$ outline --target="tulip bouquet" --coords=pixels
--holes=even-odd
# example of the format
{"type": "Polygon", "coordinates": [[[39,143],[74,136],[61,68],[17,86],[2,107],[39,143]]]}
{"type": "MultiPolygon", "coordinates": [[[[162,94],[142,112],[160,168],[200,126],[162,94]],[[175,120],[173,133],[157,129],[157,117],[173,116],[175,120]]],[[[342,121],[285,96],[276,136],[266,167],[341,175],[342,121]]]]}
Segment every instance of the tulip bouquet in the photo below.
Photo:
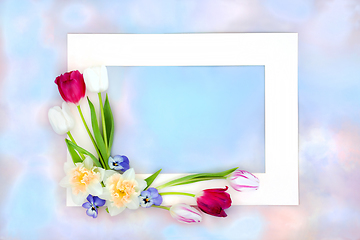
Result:
{"type": "Polygon", "coordinates": [[[232,203],[230,195],[227,191],[229,187],[224,184],[224,188],[206,189],[199,193],[179,192],[167,192],[162,190],[169,187],[216,179],[223,179],[233,188],[238,191],[257,190],[259,186],[259,179],[249,172],[233,168],[225,171],[214,173],[198,173],[175,179],[158,186],[151,186],[159,174],[161,169],[145,179],[136,178],[134,169],[130,167],[129,157],[122,155],[112,155],[112,145],[114,133],[114,121],[107,93],[103,104],[102,92],[108,89],[108,78],[106,66],[86,68],[83,74],[78,71],[67,72],[57,77],[55,81],[61,96],[64,100],[62,107],[56,106],[50,109],[48,113],[49,120],[55,132],[59,134],[67,134],[69,139],[64,139],[73,162],[64,163],[65,176],[59,184],[63,187],[70,188],[72,200],[77,204],[87,209],[85,214],[96,219],[98,215],[98,209],[104,207],[111,216],[119,214],[127,208],[132,209],[153,207],[168,210],[173,218],[184,223],[192,223],[201,222],[202,218],[201,212],[218,217],[226,217],[227,215],[224,210],[228,209],[232,203]],[[75,104],[87,132],[96,151],[96,155],[94,155],[76,143],[70,131],[76,126],[74,118],[68,104],[75,104]],[[80,105],[86,94],[86,90],[97,93],[100,107],[100,116],[97,116],[93,103],[87,98],[91,116],[91,131],[83,115],[80,105]],[[170,206],[162,205],[165,195],[181,195],[196,198],[197,207],[181,203],[170,206]]]}

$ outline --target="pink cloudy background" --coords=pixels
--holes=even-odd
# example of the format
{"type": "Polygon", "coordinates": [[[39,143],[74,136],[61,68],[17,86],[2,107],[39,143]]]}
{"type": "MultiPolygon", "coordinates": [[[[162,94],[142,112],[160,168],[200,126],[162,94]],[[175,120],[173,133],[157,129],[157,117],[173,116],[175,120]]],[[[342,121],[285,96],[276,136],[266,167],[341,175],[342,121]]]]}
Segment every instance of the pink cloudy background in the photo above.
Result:
{"type": "Polygon", "coordinates": [[[173,0],[62,1],[42,0],[22,1],[1,0],[0,5],[0,189],[0,239],[235,239],[322,239],[326,240],[351,239],[360,239],[360,24],[360,2],[356,0],[263,0],[217,0],[209,1],[173,0]],[[66,153],[63,137],[53,132],[47,119],[47,112],[50,107],[60,103],[53,79],[67,70],[66,37],[68,33],[197,33],[201,32],[299,32],[299,162],[300,206],[236,206],[228,210],[228,218],[222,219],[206,216],[201,224],[188,226],[175,222],[166,211],[155,209],[140,209],[136,213],[128,211],[111,219],[103,210],[96,220],[87,217],[83,208],[70,208],[65,206],[65,190],[59,187],[58,183],[64,174],[62,168],[66,153]]]}

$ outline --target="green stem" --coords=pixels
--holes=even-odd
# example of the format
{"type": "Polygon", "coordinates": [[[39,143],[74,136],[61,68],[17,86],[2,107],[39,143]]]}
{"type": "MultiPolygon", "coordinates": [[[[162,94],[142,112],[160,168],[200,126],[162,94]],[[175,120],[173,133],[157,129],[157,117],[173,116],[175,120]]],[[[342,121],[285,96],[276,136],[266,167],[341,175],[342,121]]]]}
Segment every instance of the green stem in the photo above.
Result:
{"type": "Polygon", "coordinates": [[[100,160],[100,163],[104,169],[106,169],[105,166],[106,166],[99,151],[95,141],[88,127],[83,115],[80,105],[77,106],[77,107],[82,120],[84,125],[91,140],[94,146],[95,150],[96,150],[100,160]]]}
{"type": "Polygon", "coordinates": [[[204,177],[192,178],[183,180],[181,179],[177,179],[161,185],[155,188],[159,190],[164,188],[167,187],[182,185],[198,182],[203,181],[205,181],[217,179],[226,179],[226,177],[218,176],[207,176],[209,177],[203,176],[204,177]]]}
{"type": "Polygon", "coordinates": [[[150,207],[162,208],[160,209],[170,210],[170,207],[161,206],[153,205],[150,207]]]}
{"type": "Polygon", "coordinates": [[[193,197],[195,197],[195,194],[180,192],[161,192],[163,193],[159,193],[159,195],[183,195],[193,197]]]}
{"type": "MultiPolygon", "coordinates": [[[[69,130],[67,133],[67,134],[72,142],[77,145],[77,144],[72,135],[69,130]]],[[[79,152],[81,159],[84,160],[85,158],[85,156],[81,153],[79,152]]]]}
{"type": "Polygon", "coordinates": [[[102,123],[103,133],[105,145],[107,151],[108,153],[108,145],[107,134],[106,130],[105,119],[103,105],[102,101],[101,92],[98,93],[100,107],[101,113],[102,123]]]}

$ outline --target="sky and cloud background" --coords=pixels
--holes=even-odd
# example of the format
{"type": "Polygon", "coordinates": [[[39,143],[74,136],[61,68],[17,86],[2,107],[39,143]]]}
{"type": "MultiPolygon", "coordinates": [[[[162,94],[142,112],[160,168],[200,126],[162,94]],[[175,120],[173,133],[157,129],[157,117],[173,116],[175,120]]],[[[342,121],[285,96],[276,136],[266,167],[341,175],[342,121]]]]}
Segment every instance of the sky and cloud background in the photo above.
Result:
{"type": "MultiPolygon", "coordinates": [[[[201,0],[197,1],[187,0],[78,1],[42,0],[21,1],[1,0],[0,5],[0,187],[1,194],[0,239],[201,239],[327,239],[360,239],[360,233],[360,149],[360,2],[356,0],[242,0],[201,0]],[[67,33],[202,33],[207,32],[299,32],[299,162],[300,206],[234,206],[227,211],[229,217],[222,219],[206,216],[201,224],[188,226],[175,222],[167,212],[157,209],[141,209],[135,212],[127,211],[111,219],[103,210],[97,219],[88,218],[83,208],[70,208],[65,206],[65,189],[60,188],[58,183],[63,176],[63,164],[66,158],[66,148],[63,137],[53,132],[47,118],[48,108],[62,103],[53,80],[67,70],[67,33]]],[[[137,102],[138,117],[151,120],[153,116],[148,112],[148,100],[161,102],[161,98],[146,97],[147,90],[137,102]]],[[[126,71],[134,79],[153,74],[155,70],[138,70],[126,71]]],[[[213,139],[213,144],[227,136],[221,130],[216,130],[220,139],[213,139]]],[[[159,122],[154,120],[151,126],[143,129],[159,129],[159,122]]],[[[202,75],[201,69],[195,69],[191,76],[202,75]]],[[[131,138],[137,142],[142,133],[131,138]]],[[[220,114],[235,114],[231,110],[220,114]]],[[[206,124],[214,124],[217,119],[213,119],[206,124]]],[[[126,140],[120,138],[116,140],[120,144],[126,140]]],[[[113,101],[123,101],[121,96],[113,101]]],[[[223,99],[216,99],[215,106],[223,99]]],[[[157,84],[164,86],[160,78],[157,84]]],[[[124,83],[129,89],[134,86],[124,83]]],[[[191,93],[194,89],[184,89],[191,93]]],[[[245,123],[250,119],[241,119],[245,123]]],[[[121,72],[126,70],[111,70],[121,72]]],[[[173,69],[164,71],[179,71],[173,69]]]]}

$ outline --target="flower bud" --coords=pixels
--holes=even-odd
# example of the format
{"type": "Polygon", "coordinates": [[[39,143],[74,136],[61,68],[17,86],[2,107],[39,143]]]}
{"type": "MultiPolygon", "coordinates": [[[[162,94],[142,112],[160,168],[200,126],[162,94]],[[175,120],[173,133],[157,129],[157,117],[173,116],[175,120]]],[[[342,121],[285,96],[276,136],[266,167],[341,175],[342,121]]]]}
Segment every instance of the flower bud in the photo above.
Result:
{"type": "Polygon", "coordinates": [[[173,205],[170,209],[170,213],[172,217],[180,222],[190,224],[190,223],[194,223],[201,222],[202,220],[202,216],[200,212],[196,209],[186,204],[181,203],[179,204],[173,205]]]}
{"type": "Polygon", "coordinates": [[[65,73],[61,75],[56,78],[55,82],[58,86],[58,89],[60,94],[64,100],[64,101],[69,102],[76,104],[78,104],[80,101],[85,95],[86,88],[83,76],[80,72],[76,70],[77,71],[73,71],[65,73]]]}
{"type": "Polygon", "coordinates": [[[105,91],[108,89],[108,77],[107,70],[105,66],[100,66],[102,67],[96,67],[88,68],[84,70],[84,78],[86,85],[86,86],[89,91],[97,93],[105,91]]]}
{"type": "Polygon", "coordinates": [[[240,170],[236,170],[227,178],[232,188],[233,188],[237,191],[244,192],[242,191],[257,190],[259,187],[259,179],[248,171],[240,170]]]}
{"type": "Polygon", "coordinates": [[[221,188],[215,189],[207,189],[202,191],[196,198],[198,206],[202,211],[210,215],[218,217],[226,217],[227,215],[224,210],[230,207],[232,202],[230,196],[226,191],[228,188],[226,185],[226,188],[222,189],[221,188]]]}
{"type": "Polygon", "coordinates": [[[62,110],[59,106],[52,107],[54,108],[49,109],[48,113],[48,117],[51,125],[53,129],[56,133],[61,135],[66,133],[71,130],[74,126],[75,125],[75,121],[73,116],[67,103],[63,102],[62,106],[62,110]]]}

